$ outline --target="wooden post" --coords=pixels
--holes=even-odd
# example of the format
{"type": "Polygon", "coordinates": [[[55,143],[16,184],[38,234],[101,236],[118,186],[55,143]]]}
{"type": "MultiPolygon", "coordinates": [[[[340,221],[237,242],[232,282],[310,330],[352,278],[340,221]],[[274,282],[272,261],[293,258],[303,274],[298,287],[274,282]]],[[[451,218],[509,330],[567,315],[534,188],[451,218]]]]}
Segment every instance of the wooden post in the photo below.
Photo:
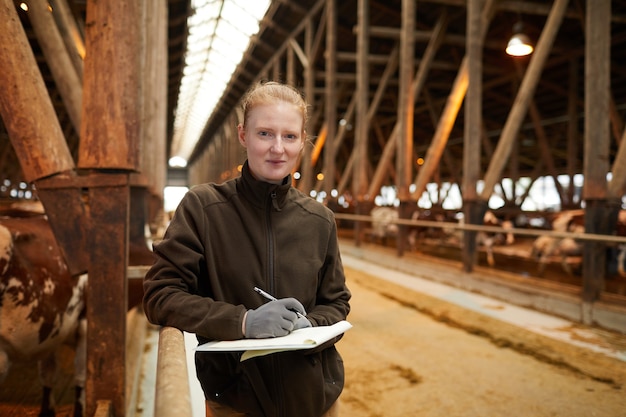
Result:
{"type": "MultiPolygon", "coordinates": [[[[302,63],[304,67],[304,95],[306,100],[310,105],[314,105],[314,91],[315,77],[314,60],[311,55],[313,44],[313,30],[311,17],[308,17],[305,29],[305,53],[307,57],[306,61],[302,63]]],[[[308,195],[313,188],[316,181],[316,176],[313,169],[311,158],[313,145],[307,142],[302,154],[301,171],[302,176],[300,181],[300,185],[298,188],[308,195]]],[[[311,136],[313,125],[311,122],[307,127],[307,133],[311,136]]]]}
{"type": "Polygon", "coordinates": [[[415,5],[414,0],[402,0],[402,26],[400,42],[400,60],[399,73],[398,108],[399,134],[396,138],[397,142],[396,163],[398,196],[401,201],[407,201],[410,197],[409,186],[412,179],[413,153],[413,124],[414,102],[412,94],[413,72],[415,58],[414,51],[415,5]]]}
{"type": "MultiPolygon", "coordinates": [[[[467,7],[467,51],[466,55],[468,64],[468,88],[465,109],[463,168],[463,180],[462,187],[464,220],[468,224],[474,224],[478,223],[476,204],[477,192],[476,186],[480,173],[482,125],[482,48],[483,48],[480,25],[481,21],[481,0],[469,0],[467,7]]],[[[476,231],[463,231],[463,239],[462,258],[465,271],[471,272],[475,263],[476,245],[476,231]]]]}
{"type": "MultiPolygon", "coordinates": [[[[609,150],[610,132],[609,128],[610,70],[610,36],[611,0],[598,0],[587,4],[586,10],[585,75],[585,129],[584,176],[583,197],[586,203],[585,218],[585,233],[607,233],[605,220],[606,214],[607,183],[606,178],[609,166],[609,150]]],[[[584,245],[583,258],[583,304],[582,317],[584,323],[589,324],[593,321],[591,313],[591,306],[599,297],[604,285],[604,281],[606,256],[603,243],[586,241],[584,245]]]]}
{"type": "MultiPolygon", "coordinates": [[[[146,197],[145,205],[152,197],[160,202],[159,207],[163,207],[163,190],[166,184],[167,166],[166,150],[167,120],[167,5],[166,0],[157,0],[150,2],[145,2],[143,13],[145,23],[144,27],[142,60],[141,119],[139,138],[141,146],[141,165],[137,173],[132,173],[130,177],[131,186],[146,188],[149,193],[146,197]]],[[[145,218],[137,227],[142,227],[147,222],[154,219],[157,214],[150,206],[145,218]]],[[[133,232],[130,237],[133,242],[133,232]]]]}
{"type": "Polygon", "coordinates": [[[86,33],[86,56],[84,69],[83,96],[83,116],[84,122],[81,127],[81,145],[79,151],[79,167],[84,169],[95,168],[135,170],[139,167],[139,131],[141,116],[139,105],[141,90],[141,38],[143,21],[137,17],[141,16],[140,2],[129,2],[121,0],[100,1],[90,0],[87,4],[86,33]]]}
{"type": "Polygon", "coordinates": [[[111,400],[115,417],[124,416],[126,412],[125,389],[125,353],[127,294],[126,274],[128,262],[128,253],[130,196],[129,173],[140,169],[140,122],[142,118],[142,83],[143,37],[145,20],[141,19],[144,3],[121,0],[100,1],[88,0],[87,7],[83,102],[79,167],[91,171],[94,176],[100,170],[107,169],[109,180],[92,184],[88,191],[91,241],[90,249],[89,284],[86,303],[88,307],[86,414],[92,415],[99,400],[111,400]]]}
{"type": "MultiPolygon", "coordinates": [[[[294,51],[293,46],[290,45],[285,52],[287,65],[286,63],[286,83],[290,85],[295,86],[296,78],[295,80],[296,75],[295,70],[295,62],[294,51]]],[[[294,38],[290,39],[295,42],[294,38]]]]}
{"type": "Polygon", "coordinates": [[[324,107],[327,130],[327,136],[324,151],[324,189],[329,196],[336,183],[335,178],[336,172],[334,143],[337,130],[337,101],[336,90],[337,52],[336,48],[337,38],[337,23],[336,0],[326,0],[326,39],[325,62],[325,107],[324,107]]]}
{"type": "MultiPolygon", "coordinates": [[[[352,190],[353,198],[356,204],[357,214],[369,215],[368,208],[364,205],[367,189],[367,174],[369,127],[367,116],[369,101],[369,64],[368,60],[369,48],[369,0],[358,0],[357,13],[357,80],[357,90],[355,138],[355,143],[353,151],[354,161],[352,168],[352,190]]],[[[359,246],[362,227],[361,222],[355,222],[355,244],[359,246]]]]}
{"type": "Polygon", "coordinates": [[[578,157],[579,134],[578,129],[578,86],[579,81],[578,72],[579,68],[578,61],[578,57],[570,59],[569,72],[568,107],[567,112],[569,120],[567,131],[567,172],[569,177],[570,185],[568,188],[568,207],[574,208],[574,189],[574,175],[579,172],[579,167],[577,163],[578,157]]]}
{"type": "MultiPolygon", "coordinates": [[[[109,179],[117,183],[93,185],[89,190],[91,228],[90,233],[90,257],[89,278],[86,301],[88,326],[87,337],[87,377],[85,390],[86,404],[86,415],[92,415],[98,401],[104,400],[112,402],[115,417],[126,416],[126,318],[128,293],[127,288],[126,271],[128,263],[128,231],[130,200],[130,194],[127,174],[109,174],[109,179]]],[[[89,55],[90,50],[88,45],[87,50],[89,55]]]]}
{"type": "MultiPolygon", "coordinates": [[[[412,86],[415,56],[414,49],[415,14],[416,5],[414,0],[402,0],[402,24],[400,40],[399,94],[397,115],[400,128],[397,137],[391,140],[397,140],[396,165],[396,182],[398,197],[400,201],[399,218],[408,218],[411,207],[409,207],[410,193],[409,188],[412,179],[413,155],[413,127],[414,105],[413,90],[412,86]]],[[[407,226],[400,225],[396,243],[398,256],[403,255],[406,240],[407,226]]]]}
{"type": "Polygon", "coordinates": [[[369,125],[367,122],[367,118],[369,102],[369,64],[368,60],[369,50],[369,0],[358,0],[357,57],[357,89],[355,141],[354,153],[356,157],[353,169],[353,193],[354,197],[357,201],[361,201],[365,196],[367,189],[367,166],[369,134],[369,125]]]}

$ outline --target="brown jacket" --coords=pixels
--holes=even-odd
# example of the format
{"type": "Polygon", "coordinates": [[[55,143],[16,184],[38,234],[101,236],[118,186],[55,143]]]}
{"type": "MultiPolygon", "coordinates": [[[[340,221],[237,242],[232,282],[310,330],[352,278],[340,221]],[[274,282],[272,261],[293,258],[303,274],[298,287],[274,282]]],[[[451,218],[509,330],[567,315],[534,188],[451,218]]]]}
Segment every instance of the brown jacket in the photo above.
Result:
{"type": "MultiPolygon", "coordinates": [[[[350,293],[346,286],[337,240],[334,216],[329,209],[290,186],[291,177],[287,177],[281,186],[254,180],[245,163],[242,176],[219,185],[205,184],[192,188],[182,200],[161,242],[154,246],[156,260],[144,279],[144,310],[151,323],[175,327],[196,334],[200,343],[210,340],[229,340],[242,338],[242,322],[245,311],[258,307],[266,301],[252,289],[257,285],[278,298],[294,297],[302,303],[313,326],[333,324],[348,317],[350,293]]],[[[332,342],[320,349],[275,354],[239,362],[240,352],[218,353],[196,352],[197,374],[207,398],[226,404],[251,416],[319,417],[338,397],[343,387],[343,363],[332,342]]]]}

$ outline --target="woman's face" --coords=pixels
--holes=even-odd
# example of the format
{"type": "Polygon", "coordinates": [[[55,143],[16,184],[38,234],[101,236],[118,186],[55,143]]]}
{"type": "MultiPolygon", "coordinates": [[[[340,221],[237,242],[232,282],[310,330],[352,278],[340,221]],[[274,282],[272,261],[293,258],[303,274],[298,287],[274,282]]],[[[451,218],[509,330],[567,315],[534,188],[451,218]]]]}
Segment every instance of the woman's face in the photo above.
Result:
{"type": "Polygon", "coordinates": [[[248,165],[255,179],[271,183],[280,183],[294,168],[304,144],[303,116],[297,107],[289,103],[281,102],[259,105],[251,109],[244,127],[241,123],[238,127],[238,138],[243,147],[247,149],[248,165]]]}

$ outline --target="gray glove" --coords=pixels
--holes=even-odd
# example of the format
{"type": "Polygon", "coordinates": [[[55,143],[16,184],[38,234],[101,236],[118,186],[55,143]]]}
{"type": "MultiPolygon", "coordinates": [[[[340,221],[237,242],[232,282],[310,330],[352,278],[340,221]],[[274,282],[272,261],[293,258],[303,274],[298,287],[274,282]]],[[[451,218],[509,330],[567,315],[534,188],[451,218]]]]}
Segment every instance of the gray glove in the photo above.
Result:
{"type": "Polygon", "coordinates": [[[305,310],[301,303],[294,298],[284,298],[266,303],[256,309],[248,311],[245,320],[245,338],[267,338],[287,335],[293,330],[298,317],[295,311],[305,314],[305,310]]]}
{"type": "Polygon", "coordinates": [[[305,317],[304,316],[302,317],[298,317],[298,318],[295,323],[294,326],[293,330],[310,327],[312,327],[312,325],[310,321],[305,317]]]}

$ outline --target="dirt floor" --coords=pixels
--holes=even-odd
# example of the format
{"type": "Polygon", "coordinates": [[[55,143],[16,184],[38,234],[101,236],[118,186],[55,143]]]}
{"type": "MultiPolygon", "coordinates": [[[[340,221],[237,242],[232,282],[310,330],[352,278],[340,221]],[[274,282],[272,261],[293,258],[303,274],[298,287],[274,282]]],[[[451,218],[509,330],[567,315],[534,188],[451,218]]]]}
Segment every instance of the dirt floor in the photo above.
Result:
{"type": "MultiPolygon", "coordinates": [[[[338,345],[346,366],[346,385],[341,400],[341,417],[452,416],[569,416],[626,416],[626,363],[560,342],[547,339],[507,324],[478,315],[355,270],[346,269],[350,287],[353,293],[352,310],[348,318],[354,327],[346,333],[338,345]]],[[[626,336],[614,335],[623,342],[626,336]]]]}

